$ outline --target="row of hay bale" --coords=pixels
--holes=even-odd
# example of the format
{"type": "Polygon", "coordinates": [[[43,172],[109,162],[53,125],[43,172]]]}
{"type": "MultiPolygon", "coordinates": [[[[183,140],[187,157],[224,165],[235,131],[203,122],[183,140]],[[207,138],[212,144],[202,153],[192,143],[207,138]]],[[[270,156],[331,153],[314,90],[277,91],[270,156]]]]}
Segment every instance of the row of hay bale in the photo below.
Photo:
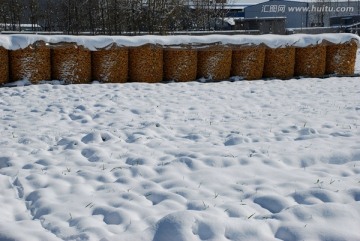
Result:
{"type": "Polygon", "coordinates": [[[68,83],[88,83],[93,80],[104,82],[122,83],[127,81],[138,82],[160,82],[164,80],[185,81],[191,81],[201,78],[216,80],[222,80],[227,79],[231,76],[240,76],[248,80],[267,78],[274,78],[287,79],[296,76],[319,77],[329,74],[346,75],[353,75],[356,58],[357,42],[353,41],[342,44],[323,44],[301,48],[287,47],[272,49],[262,45],[254,46],[234,46],[220,45],[194,46],[163,46],[149,44],[137,47],[119,47],[115,45],[96,51],[92,51],[72,43],[62,43],[50,46],[43,42],[39,41],[23,49],[8,51],[0,46],[0,80],[3,84],[9,81],[28,80],[33,83],[37,83],[42,80],[62,80],[68,83]]]}

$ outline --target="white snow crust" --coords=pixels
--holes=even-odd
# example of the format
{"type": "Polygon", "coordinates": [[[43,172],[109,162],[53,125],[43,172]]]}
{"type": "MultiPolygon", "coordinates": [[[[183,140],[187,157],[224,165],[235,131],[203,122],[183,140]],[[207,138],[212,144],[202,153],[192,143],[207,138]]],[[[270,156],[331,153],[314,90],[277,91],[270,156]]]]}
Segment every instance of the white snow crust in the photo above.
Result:
{"type": "Polygon", "coordinates": [[[346,33],[340,33],[336,34],[328,34],[308,35],[304,34],[284,35],[217,35],[195,36],[184,35],[174,36],[157,36],[153,35],[139,36],[80,36],[58,35],[28,35],[24,34],[6,35],[0,35],[0,46],[10,50],[23,49],[36,42],[41,40],[49,44],[57,44],[65,42],[70,42],[87,48],[90,50],[94,51],[108,47],[115,43],[116,45],[132,47],[139,46],[146,44],[156,44],[169,46],[180,45],[198,45],[215,44],[213,43],[228,45],[236,44],[237,45],[257,45],[264,44],[269,47],[274,48],[290,46],[299,47],[304,47],[319,44],[324,42],[328,42],[336,44],[340,43],[344,43],[354,39],[360,42],[359,36],[346,33]]]}

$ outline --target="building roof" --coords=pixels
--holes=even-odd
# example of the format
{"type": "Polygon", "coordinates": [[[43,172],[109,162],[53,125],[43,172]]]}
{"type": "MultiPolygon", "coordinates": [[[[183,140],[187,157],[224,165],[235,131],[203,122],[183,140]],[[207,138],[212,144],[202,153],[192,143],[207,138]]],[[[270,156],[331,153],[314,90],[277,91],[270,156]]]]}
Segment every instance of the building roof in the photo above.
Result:
{"type": "MultiPolygon", "coordinates": [[[[271,1],[288,1],[305,2],[315,2],[318,0],[227,0],[227,4],[232,5],[230,4],[241,5],[248,6],[266,2],[271,1]]],[[[348,2],[348,0],[328,0],[331,2],[348,2]]],[[[350,2],[354,2],[358,0],[350,0],[350,2]]]]}
{"type": "MultiPolygon", "coordinates": [[[[319,0],[227,0],[225,4],[220,3],[216,4],[216,6],[220,6],[225,9],[243,9],[249,6],[251,6],[263,3],[275,1],[293,2],[308,3],[314,3],[319,0]]],[[[337,2],[346,2],[350,1],[351,2],[355,2],[359,0],[327,0],[334,3],[337,2]]],[[[189,0],[189,3],[190,7],[195,8],[196,4],[191,0],[189,0]]]]}

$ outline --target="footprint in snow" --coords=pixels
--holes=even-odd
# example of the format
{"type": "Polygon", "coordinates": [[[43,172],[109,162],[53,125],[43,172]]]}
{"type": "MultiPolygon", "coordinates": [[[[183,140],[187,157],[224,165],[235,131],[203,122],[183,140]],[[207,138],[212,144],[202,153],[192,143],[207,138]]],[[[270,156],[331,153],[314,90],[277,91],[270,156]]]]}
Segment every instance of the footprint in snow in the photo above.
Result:
{"type": "Polygon", "coordinates": [[[317,130],[316,130],[312,128],[303,128],[298,131],[299,137],[295,139],[295,141],[304,140],[312,139],[318,137],[319,134],[318,134],[317,130]]]}
{"type": "Polygon", "coordinates": [[[227,136],[226,141],[224,143],[225,146],[229,146],[238,145],[245,143],[249,143],[252,141],[248,138],[243,136],[231,134],[232,135],[227,136]]]}
{"type": "Polygon", "coordinates": [[[108,133],[92,132],[84,136],[81,140],[82,142],[86,144],[93,143],[100,143],[108,141],[112,139],[113,137],[112,135],[108,133]]]}
{"type": "Polygon", "coordinates": [[[253,202],[259,205],[263,208],[268,210],[269,212],[274,213],[278,213],[280,212],[287,207],[290,206],[285,199],[280,196],[272,195],[263,195],[265,196],[260,196],[255,198],[253,202]]]}
{"type": "Polygon", "coordinates": [[[0,169],[4,168],[9,167],[11,166],[10,162],[10,158],[6,157],[0,157],[0,169]]]}
{"type": "Polygon", "coordinates": [[[97,150],[93,148],[86,148],[82,150],[81,153],[86,159],[88,159],[89,162],[97,162],[102,160],[101,156],[98,154],[98,150],[97,150]]]}
{"type": "Polygon", "coordinates": [[[128,223],[130,222],[128,219],[127,215],[120,210],[118,209],[114,210],[110,208],[106,208],[98,207],[100,208],[95,208],[92,214],[93,215],[102,215],[103,217],[103,222],[107,224],[108,225],[119,225],[123,223],[128,223]]]}

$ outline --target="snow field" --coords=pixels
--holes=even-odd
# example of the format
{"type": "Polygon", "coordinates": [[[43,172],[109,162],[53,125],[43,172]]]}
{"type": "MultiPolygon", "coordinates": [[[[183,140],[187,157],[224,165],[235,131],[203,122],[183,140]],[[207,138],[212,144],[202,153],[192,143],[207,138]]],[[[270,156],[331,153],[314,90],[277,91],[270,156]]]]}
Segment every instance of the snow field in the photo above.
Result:
{"type": "Polygon", "coordinates": [[[358,78],[330,78],[320,79],[221,82],[204,84],[196,82],[186,83],[154,84],[133,83],[97,85],[38,85],[0,89],[0,191],[0,217],[0,240],[185,240],[360,240],[358,229],[360,225],[360,101],[360,83],[358,78]]]}

